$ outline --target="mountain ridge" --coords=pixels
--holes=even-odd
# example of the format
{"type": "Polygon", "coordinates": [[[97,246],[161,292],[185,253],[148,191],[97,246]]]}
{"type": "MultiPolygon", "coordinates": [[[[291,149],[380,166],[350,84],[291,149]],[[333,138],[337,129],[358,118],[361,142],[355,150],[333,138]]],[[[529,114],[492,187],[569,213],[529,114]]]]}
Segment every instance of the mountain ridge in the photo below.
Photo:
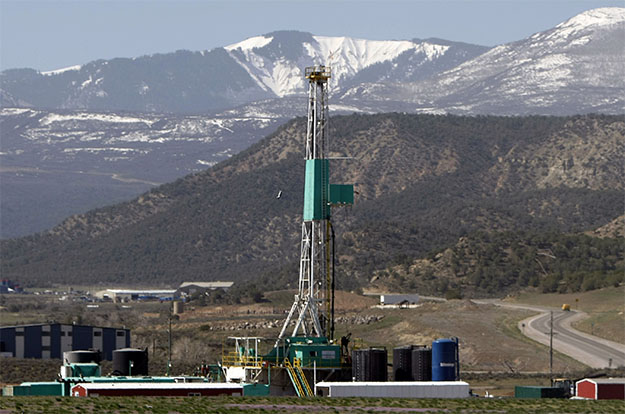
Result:
{"type": "MultiPolygon", "coordinates": [[[[418,54],[437,47],[440,55],[452,46],[437,46],[424,42],[420,46],[410,41],[373,41],[343,37],[314,36],[309,33],[293,31],[279,31],[250,38],[238,43],[201,52],[179,51],[173,53],[95,61],[55,71],[39,72],[32,69],[10,69],[0,73],[2,84],[2,106],[6,107],[19,102],[28,102],[27,106],[45,109],[62,109],[117,110],[147,112],[200,113],[213,112],[260,100],[295,95],[305,96],[305,83],[302,76],[303,67],[323,63],[329,58],[335,65],[334,77],[342,81],[351,77],[364,68],[383,61],[390,61],[399,55],[412,49],[418,54]],[[149,79],[148,72],[154,72],[149,79]],[[331,57],[332,52],[340,52],[331,57]]],[[[457,43],[466,46],[465,60],[488,48],[457,43]]]]}
{"type": "MultiPolygon", "coordinates": [[[[256,36],[228,46],[200,52],[181,51],[129,59],[100,60],[41,74],[33,70],[10,70],[0,73],[0,105],[5,106],[0,112],[3,147],[0,153],[3,196],[0,200],[2,238],[24,235],[49,228],[69,215],[139,195],[154,183],[167,182],[215,164],[257,141],[288,120],[305,114],[307,105],[302,69],[309,64],[330,63],[333,69],[329,100],[331,114],[415,113],[522,116],[535,114],[560,116],[592,113],[625,114],[625,75],[622,39],[625,35],[625,7],[589,10],[552,28],[524,39],[491,48],[437,39],[384,41],[317,36],[306,32],[282,31],[256,36]],[[121,122],[132,117],[138,122],[121,122]],[[12,108],[33,105],[38,108],[12,108]]],[[[592,181],[592,174],[578,178],[592,181]]],[[[577,171],[579,163],[570,167],[577,171]]]]}
{"type": "MultiPolygon", "coordinates": [[[[397,256],[406,255],[416,258],[456,242],[458,238],[479,231],[493,232],[548,229],[559,232],[582,232],[600,227],[622,214],[624,159],[618,145],[625,137],[625,119],[621,116],[533,117],[522,118],[381,114],[333,117],[331,124],[331,154],[353,156],[353,161],[334,161],[332,182],[355,182],[358,193],[355,207],[335,212],[342,280],[351,288],[366,285],[371,275],[389,265],[397,256]],[[586,156],[588,141],[595,144],[593,163],[581,161],[586,156]],[[594,175],[595,184],[581,182],[578,178],[594,175]],[[566,164],[573,155],[573,165],[566,164]],[[560,145],[569,146],[563,153],[560,145]]],[[[182,279],[207,280],[229,279],[244,282],[267,274],[286,275],[297,258],[303,182],[302,145],[306,122],[302,117],[283,126],[270,136],[209,170],[191,175],[154,189],[133,201],[72,217],[49,232],[2,242],[2,274],[26,283],[94,281],[112,283],[131,280],[136,283],[173,283],[182,279]],[[280,200],[274,197],[281,190],[280,200]]],[[[295,282],[286,276],[285,284],[295,282]]]]}
{"type": "Polygon", "coordinates": [[[538,113],[560,115],[575,113],[603,112],[607,106],[612,106],[612,113],[622,113],[625,109],[625,103],[620,97],[625,89],[625,70],[620,63],[625,55],[621,42],[625,32],[625,8],[603,8],[584,12],[549,30],[537,33],[525,39],[494,47],[474,59],[460,64],[454,68],[436,75],[428,82],[419,82],[408,85],[376,85],[362,91],[348,91],[344,94],[364,99],[375,99],[379,96],[397,100],[414,102],[420,106],[427,102],[425,109],[440,108],[453,113],[467,114],[474,113],[497,113],[496,106],[514,108],[517,116],[538,113]],[[571,108],[566,108],[566,101],[574,103],[571,108]],[[514,101],[520,101],[519,105],[511,107],[514,101]]]}

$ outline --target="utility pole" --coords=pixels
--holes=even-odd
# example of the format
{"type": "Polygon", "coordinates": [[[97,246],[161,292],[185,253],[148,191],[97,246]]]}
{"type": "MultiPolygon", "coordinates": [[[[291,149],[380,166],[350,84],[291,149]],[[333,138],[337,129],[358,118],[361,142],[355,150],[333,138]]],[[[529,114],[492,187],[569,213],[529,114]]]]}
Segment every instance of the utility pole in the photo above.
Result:
{"type": "Polygon", "coordinates": [[[169,308],[168,327],[168,355],[167,372],[167,376],[169,376],[170,375],[172,355],[172,306],[171,304],[169,308]]]}
{"type": "Polygon", "coordinates": [[[550,311],[550,385],[553,386],[553,311],[550,311]]]}

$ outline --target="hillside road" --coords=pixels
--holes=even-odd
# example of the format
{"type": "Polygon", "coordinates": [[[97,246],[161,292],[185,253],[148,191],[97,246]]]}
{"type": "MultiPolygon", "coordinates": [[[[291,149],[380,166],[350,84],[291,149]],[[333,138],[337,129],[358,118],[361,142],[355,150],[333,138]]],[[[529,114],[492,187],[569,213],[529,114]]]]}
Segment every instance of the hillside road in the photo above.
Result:
{"type": "Polygon", "coordinates": [[[550,337],[550,312],[553,312],[553,348],[559,352],[569,356],[593,368],[605,368],[621,366],[625,366],[625,345],[581,332],[572,328],[571,323],[588,317],[584,312],[576,311],[564,311],[557,309],[530,305],[506,303],[498,300],[474,300],[474,302],[518,309],[525,309],[540,312],[539,314],[520,321],[518,325],[520,331],[526,336],[549,347],[550,337]]]}

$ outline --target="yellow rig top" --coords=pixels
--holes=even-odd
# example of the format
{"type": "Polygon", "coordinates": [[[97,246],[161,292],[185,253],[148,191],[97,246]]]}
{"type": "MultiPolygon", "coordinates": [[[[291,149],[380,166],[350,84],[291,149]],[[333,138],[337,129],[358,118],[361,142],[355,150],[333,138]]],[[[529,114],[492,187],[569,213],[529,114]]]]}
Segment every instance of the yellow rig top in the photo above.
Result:
{"type": "Polygon", "coordinates": [[[315,81],[320,81],[324,82],[328,80],[331,76],[331,68],[328,66],[314,66],[310,67],[305,67],[305,78],[315,81]]]}

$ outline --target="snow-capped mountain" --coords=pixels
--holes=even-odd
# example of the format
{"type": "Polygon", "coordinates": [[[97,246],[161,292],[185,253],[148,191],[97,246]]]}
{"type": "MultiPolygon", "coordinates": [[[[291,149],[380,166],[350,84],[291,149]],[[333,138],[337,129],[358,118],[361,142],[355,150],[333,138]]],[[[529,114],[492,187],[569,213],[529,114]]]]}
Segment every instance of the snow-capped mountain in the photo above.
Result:
{"type": "Polygon", "coordinates": [[[127,59],[99,60],[83,65],[47,72],[38,72],[31,69],[16,69],[3,71],[0,75],[2,106],[27,106],[52,109],[104,110],[173,113],[204,113],[224,110],[262,100],[298,95],[305,96],[304,67],[316,64],[330,64],[333,68],[332,89],[341,89],[357,82],[384,81],[400,82],[426,77],[455,66],[489,49],[484,47],[440,40],[388,41],[375,41],[342,37],[323,37],[301,32],[281,31],[248,39],[236,44],[203,52],[178,51],[174,53],[127,59]]]}
{"type": "Polygon", "coordinates": [[[313,65],[329,65],[332,69],[331,89],[336,90],[344,87],[350,82],[356,82],[360,74],[361,81],[407,81],[414,77],[426,77],[445,67],[453,67],[471,57],[484,52],[487,48],[479,46],[436,40],[390,41],[377,41],[340,37],[315,36],[307,33],[293,32],[275,32],[267,35],[255,37],[224,47],[228,52],[250,75],[263,90],[270,90],[278,97],[305,94],[306,85],[302,77],[302,68],[313,65]],[[361,73],[366,70],[370,72],[368,76],[361,73]],[[372,71],[377,67],[377,77],[372,71]],[[401,63],[402,71],[396,70],[401,63]]]}
{"type": "Polygon", "coordinates": [[[585,12],[547,31],[535,34],[524,40],[499,46],[454,68],[427,79],[409,84],[388,83],[354,87],[342,95],[342,99],[355,99],[408,102],[414,102],[414,110],[433,110],[446,112],[475,114],[484,113],[513,115],[532,114],[567,114],[597,112],[608,113],[623,113],[625,109],[625,8],[602,8],[585,12]]]}
{"type": "Polygon", "coordinates": [[[206,168],[266,136],[288,119],[306,114],[304,67],[323,63],[332,66],[330,109],[333,113],[414,112],[509,115],[566,115],[590,113],[625,114],[625,8],[603,8],[587,11],[551,29],[519,41],[491,48],[437,39],[384,41],[318,36],[309,33],[282,31],[254,37],[225,47],[201,52],[186,51],[127,59],[100,60],[44,73],[29,69],[13,69],[0,72],[0,129],[2,133],[0,219],[3,238],[45,229],[70,214],[135,196],[154,185],[206,168]]]}

